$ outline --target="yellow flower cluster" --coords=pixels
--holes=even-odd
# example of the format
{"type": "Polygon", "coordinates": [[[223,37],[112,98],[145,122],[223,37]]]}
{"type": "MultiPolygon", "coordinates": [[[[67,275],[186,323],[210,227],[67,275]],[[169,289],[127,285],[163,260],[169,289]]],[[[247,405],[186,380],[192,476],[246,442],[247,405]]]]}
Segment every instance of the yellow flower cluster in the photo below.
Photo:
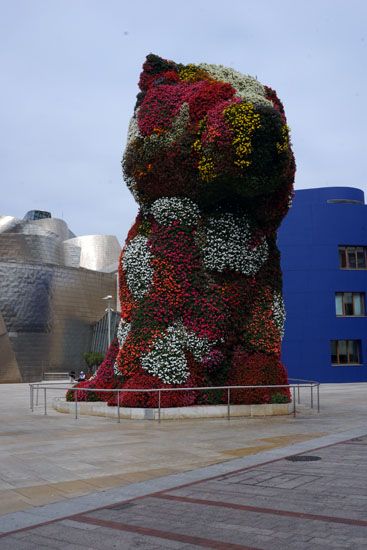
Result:
{"type": "Polygon", "coordinates": [[[208,155],[203,155],[198,164],[198,168],[200,173],[201,179],[206,182],[209,182],[216,178],[216,174],[214,168],[214,162],[212,157],[208,155]]]}
{"type": "Polygon", "coordinates": [[[192,148],[197,154],[202,155],[198,163],[198,168],[200,175],[201,179],[206,182],[212,181],[216,176],[213,157],[209,154],[205,154],[201,143],[200,137],[193,142],[192,148]]]}
{"type": "Polygon", "coordinates": [[[260,120],[260,115],[256,113],[253,104],[242,102],[242,103],[231,105],[224,110],[224,114],[232,129],[234,134],[234,138],[232,144],[235,148],[237,159],[233,162],[241,168],[245,168],[251,164],[248,158],[252,151],[251,138],[255,131],[261,127],[260,120]]]}
{"type": "Polygon", "coordinates": [[[189,82],[195,82],[201,80],[210,80],[210,81],[214,80],[207,72],[193,64],[189,64],[180,68],[178,72],[180,79],[189,82]]]}
{"type": "Polygon", "coordinates": [[[279,154],[285,152],[289,149],[290,145],[289,132],[289,128],[287,124],[283,125],[281,129],[282,141],[276,144],[277,150],[279,154]]]}

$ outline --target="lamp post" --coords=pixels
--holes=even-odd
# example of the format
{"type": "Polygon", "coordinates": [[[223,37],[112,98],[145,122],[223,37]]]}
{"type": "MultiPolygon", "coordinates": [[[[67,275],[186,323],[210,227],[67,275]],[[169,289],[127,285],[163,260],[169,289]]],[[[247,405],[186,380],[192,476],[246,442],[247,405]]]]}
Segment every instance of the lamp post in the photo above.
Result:
{"type": "Polygon", "coordinates": [[[108,347],[110,346],[111,342],[111,311],[113,311],[112,307],[111,309],[111,304],[112,296],[110,295],[108,295],[101,299],[106,300],[107,300],[107,307],[105,311],[107,311],[108,315],[108,347]]]}

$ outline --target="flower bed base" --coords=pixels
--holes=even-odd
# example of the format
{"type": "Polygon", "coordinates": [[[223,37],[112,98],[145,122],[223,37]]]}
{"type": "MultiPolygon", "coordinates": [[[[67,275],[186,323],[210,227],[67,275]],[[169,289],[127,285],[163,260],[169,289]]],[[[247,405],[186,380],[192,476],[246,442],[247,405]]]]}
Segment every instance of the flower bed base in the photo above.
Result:
{"type": "MultiPolygon", "coordinates": [[[[196,406],[161,408],[159,417],[163,420],[206,418],[225,418],[229,415],[227,405],[202,405],[196,406]]],[[[284,403],[280,404],[230,405],[230,417],[247,417],[288,415],[293,411],[293,403],[284,403]]],[[[78,415],[86,415],[108,417],[117,419],[118,415],[118,411],[117,407],[110,407],[104,402],[78,402],[77,407],[78,415]]],[[[159,408],[138,408],[120,407],[120,419],[145,420],[158,420],[159,416],[159,408]]],[[[53,407],[57,412],[75,414],[75,402],[68,402],[63,398],[55,398],[52,403],[53,407]]]]}

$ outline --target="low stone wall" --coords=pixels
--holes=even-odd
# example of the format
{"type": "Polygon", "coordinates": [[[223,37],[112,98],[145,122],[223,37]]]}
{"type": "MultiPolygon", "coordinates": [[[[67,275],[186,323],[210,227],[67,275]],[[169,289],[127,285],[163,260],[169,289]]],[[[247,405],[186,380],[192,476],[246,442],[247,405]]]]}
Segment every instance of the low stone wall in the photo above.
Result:
{"type": "MultiPolygon", "coordinates": [[[[226,418],[228,414],[227,405],[202,405],[198,406],[161,408],[161,419],[179,419],[202,418],[226,418]]],[[[293,406],[290,402],[283,404],[230,405],[230,417],[246,417],[287,415],[293,411],[293,406]]],[[[78,415],[86,415],[108,417],[117,419],[118,415],[117,407],[110,407],[104,402],[78,402],[77,406],[78,410],[78,415]]],[[[120,419],[139,419],[158,420],[158,408],[136,408],[120,407],[120,419]]],[[[54,398],[52,404],[53,408],[58,412],[75,414],[75,402],[68,402],[63,398],[54,398]]]]}

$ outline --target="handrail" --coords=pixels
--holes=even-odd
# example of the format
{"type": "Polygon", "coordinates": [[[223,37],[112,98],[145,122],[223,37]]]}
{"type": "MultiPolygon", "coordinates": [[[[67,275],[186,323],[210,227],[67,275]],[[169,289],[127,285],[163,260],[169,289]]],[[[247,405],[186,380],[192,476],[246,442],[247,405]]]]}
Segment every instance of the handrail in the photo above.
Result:
{"type": "MultiPolygon", "coordinates": [[[[237,389],[282,388],[292,389],[293,412],[293,416],[296,417],[296,387],[298,394],[298,405],[300,402],[300,388],[310,388],[310,403],[312,409],[314,399],[313,390],[316,386],[317,392],[317,412],[320,413],[320,383],[315,381],[310,381],[299,379],[288,379],[293,382],[289,384],[249,385],[221,386],[180,387],[176,388],[114,388],[110,389],[102,388],[82,388],[75,386],[71,387],[59,386],[55,383],[49,386],[43,383],[30,383],[30,409],[34,413],[34,391],[36,388],[37,394],[37,400],[36,405],[38,405],[38,396],[39,388],[44,389],[44,414],[47,415],[47,389],[58,390],[94,392],[99,392],[117,393],[117,402],[118,422],[120,422],[120,403],[119,394],[124,392],[129,393],[153,392],[158,393],[158,421],[160,424],[161,418],[161,392],[184,391],[226,390],[227,390],[227,413],[228,421],[230,418],[230,392],[237,389]]],[[[74,399],[75,405],[75,418],[78,419],[78,394],[76,394],[74,399]]]]}

